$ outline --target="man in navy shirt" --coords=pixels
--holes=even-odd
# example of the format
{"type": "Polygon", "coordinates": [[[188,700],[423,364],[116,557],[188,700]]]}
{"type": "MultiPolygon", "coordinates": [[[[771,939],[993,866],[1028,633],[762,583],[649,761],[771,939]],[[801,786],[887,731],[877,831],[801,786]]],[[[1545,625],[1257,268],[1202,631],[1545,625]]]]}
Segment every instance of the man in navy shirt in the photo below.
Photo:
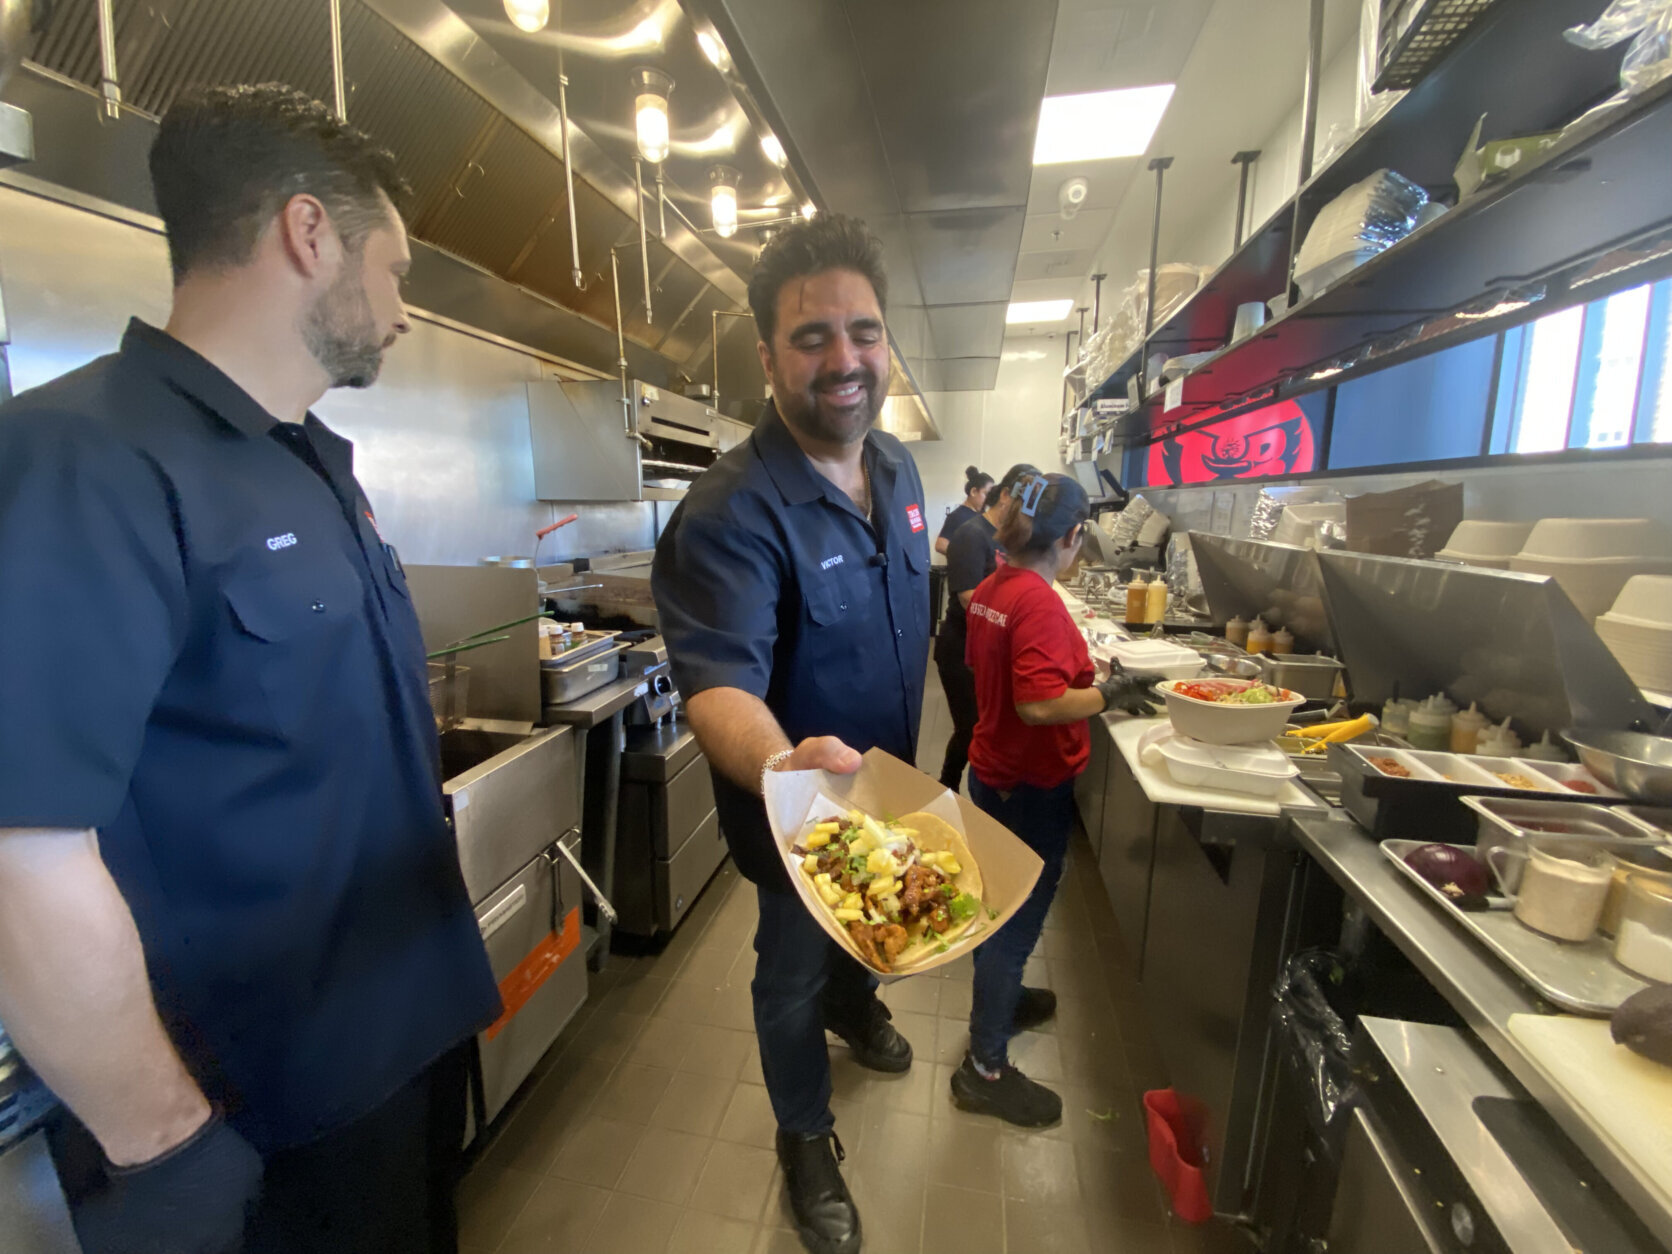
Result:
{"type": "Polygon", "coordinates": [[[452,1195],[463,1132],[467,1042],[500,1008],[446,822],[421,638],[404,577],[353,474],[353,448],[307,412],[330,386],[368,387],[407,322],[399,287],[410,261],[393,158],[316,102],[281,87],[189,91],[162,120],[150,163],[176,283],[167,327],[131,323],[119,351],[0,407],[0,632],[11,658],[0,688],[0,1018],[27,1059],[75,1114],[54,1144],[85,1254],[455,1250],[452,1195]]]}
{"type": "Polygon", "coordinates": [[[910,1068],[912,1047],[893,1029],[871,975],[823,932],[794,893],[760,799],[766,771],[812,769],[851,773],[872,746],[913,761],[927,664],[929,539],[918,472],[900,441],[874,429],[889,381],[890,363],[884,320],[886,289],[880,246],[862,223],[837,215],[791,226],[772,240],[758,262],[749,288],[761,359],[773,395],[752,436],[699,478],[670,521],[656,550],[652,586],[677,685],[695,733],[712,765],[722,827],[739,868],[758,888],[757,964],[752,990],[763,1072],[778,1125],[777,1149],[802,1240],[816,1254],[852,1254],[861,1244],[860,1220],[837,1164],[826,1028],[844,1038],[862,1065],[891,1072],[910,1068]]]}

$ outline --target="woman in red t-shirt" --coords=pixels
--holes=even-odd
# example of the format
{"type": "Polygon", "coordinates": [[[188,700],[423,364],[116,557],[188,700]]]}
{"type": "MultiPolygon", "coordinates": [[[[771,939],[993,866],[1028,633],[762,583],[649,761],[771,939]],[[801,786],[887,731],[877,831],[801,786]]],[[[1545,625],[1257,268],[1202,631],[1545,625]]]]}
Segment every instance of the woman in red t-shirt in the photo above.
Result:
{"type": "Polygon", "coordinates": [[[979,716],[970,750],[970,794],[976,804],[1030,845],[1044,860],[1044,868],[1028,901],[997,934],[976,950],[970,1050],[950,1081],[954,1099],[964,1109],[996,1115],[1019,1126],[1047,1126],[1061,1118],[1061,1097],[1022,1074],[1008,1061],[1008,1038],[1054,1015],[1056,997],[1048,990],[1022,988],[1024,962],[1036,945],[1061,876],[1075,813],[1074,780],[1088,763],[1090,740],[1086,719],[1113,707],[1153,713],[1145,698],[1158,677],[1118,672],[1098,684],[1085,641],[1052,584],[1078,553],[1090,505],[1085,491],[1070,476],[1035,475],[1021,481],[997,532],[1008,561],[977,587],[967,610],[967,660],[974,673],[979,716]]]}

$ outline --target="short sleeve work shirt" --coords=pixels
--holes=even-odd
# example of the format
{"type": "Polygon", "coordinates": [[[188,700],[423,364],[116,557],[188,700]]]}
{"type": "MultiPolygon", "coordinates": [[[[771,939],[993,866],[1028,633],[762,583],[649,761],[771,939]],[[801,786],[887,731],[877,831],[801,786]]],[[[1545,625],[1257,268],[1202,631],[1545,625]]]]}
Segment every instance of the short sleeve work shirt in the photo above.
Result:
{"type": "Polygon", "coordinates": [[[493,1019],[500,1005],[446,822],[421,636],[398,559],[383,543],[353,472],[353,446],[310,416],[304,426],[278,423],[219,369],[161,331],[133,322],[118,352],[0,407],[0,633],[15,661],[0,678],[0,827],[97,828],[102,853],[137,922],[159,1008],[189,1067],[263,1152],[306,1141],[367,1113],[441,1054],[493,1019]]]}
{"type": "Polygon", "coordinates": [[[1089,730],[1086,721],[1034,727],[1022,722],[1015,705],[1053,700],[1071,688],[1091,687],[1094,672],[1086,643],[1061,599],[1041,576],[1024,568],[1005,565],[977,587],[968,612],[968,660],[975,677],[979,717],[969,752],[971,766],[983,783],[1002,792],[1022,784],[1049,790],[1082,773],[1089,759],[1089,730]]]}
{"type": "MultiPolygon", "coordinates": [[[[867,435],[863,454],[873,487],[872,519],[814,469],[770,404],[750,439],[732,450],[700,477],[672,516],[657,547],[651,583],[676,685],[686,700],[712,687],[735,687],[764,701],[792,741],[831,734],[861,752],[877,747],[908,761],[914,760],[928,654],[929,535],[922,511],[923,489],[914,463],[898,439],[875,430],[867,435]]],[[[716,796],[723,828],[741,872],[757,882],[789,889],[782,861],[773,848],[760,799],[715,773],[716,796]]]]}
{"type": "Polygon", "coordinates": [[[948,598],[947,612],[936,640],[937,662],[964,664],[967,637],[965,609],[959,594],[971,592],[996,569],[998,549],[995,538],[996,530],[984,515],[976,515],[953,535],[946,555],[948,598]]]}
{"type": "Polygon", "coordinates": [[[965,504],[960,503],[948,513],[937,538],[950,542],[952,538],[962,526],[980,515],[965,504]]]}

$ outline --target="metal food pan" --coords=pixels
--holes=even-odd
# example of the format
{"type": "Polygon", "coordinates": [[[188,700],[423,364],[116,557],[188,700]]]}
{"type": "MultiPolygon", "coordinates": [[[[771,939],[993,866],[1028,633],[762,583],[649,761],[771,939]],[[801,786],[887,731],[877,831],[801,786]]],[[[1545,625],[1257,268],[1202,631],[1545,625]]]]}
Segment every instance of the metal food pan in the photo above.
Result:
{"type": "Polygon", "coordinates": [[[606,651],[570,661],[563,658],[541,664],[542,703],[548,705],[573,701],[619,678],[621,671],[621,656],[630,646],[626,644],[617,644],[606,651]]]}
{"type": "MultiPolygon", "coordinates": [[[[1467,796],[1460,801],[1478,816],[1475,854],[1484,864],[1490,849],[1534,837],[1550,836],[1608,846],[1641,848],[1661,843],[1655,835],[1623,814],[1605,807],[1573,801],[1467,796]]],[[[1519,888],[1520,863],[1512,861],[1505,866],[1506,888],[1513,892],[1519,888]]]]}

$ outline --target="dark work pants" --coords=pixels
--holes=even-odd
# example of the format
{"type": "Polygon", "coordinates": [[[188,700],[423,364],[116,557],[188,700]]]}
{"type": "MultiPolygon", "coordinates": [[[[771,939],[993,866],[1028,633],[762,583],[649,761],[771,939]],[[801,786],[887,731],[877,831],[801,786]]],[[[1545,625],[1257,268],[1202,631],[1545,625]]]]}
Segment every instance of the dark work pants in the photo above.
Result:
{"type": "Polygon", "coordinates": [[[825,1023],[858,1023],[875,994],[878,980],[823,931],[798,896],[758,887],[759,923],[755,938],[757,961],[751,993],[764,1078],[777,1123],[786,1132],[809,1135],[828,1133],[835,1123],[829,1105],[832,1089],[825,1023]]]}
{"type": "Polygon", "coordinates": [[[262,1196],[248,1233],[244,1254],[457,1254],[458,1232],[454,1195],[461,1171],[468,1082],[469,1044],[453,1049],[367,1116],[314,1142],[266,1157],[262,1196]]]}
{"type": "Polygon", "coordinates": [[[967,762],[970,744],[978,719],[976,690],[973,672],[961,659],[937,660],[937,669],[947,701],[954,730],[948,741],[940,781],[948,790],[958,791],[967,762]]]}
{"type": "Polygon", "coordinates": [[[1025,963],[1038,941],[1061,878],[1075,814],[1074,779],[1049,790],[1022,786],[1003,794],[987,786],[972,769],[969,794],[979,807],[1029,845],[1042,859],[1045,865],[1027,901],[998,932],[975,951],[972,1011],[970,1020],[971,1048],[979,1062],[991,1069],[1008,1062],[1007,1046],[1020,997],[1025,963]]]}

